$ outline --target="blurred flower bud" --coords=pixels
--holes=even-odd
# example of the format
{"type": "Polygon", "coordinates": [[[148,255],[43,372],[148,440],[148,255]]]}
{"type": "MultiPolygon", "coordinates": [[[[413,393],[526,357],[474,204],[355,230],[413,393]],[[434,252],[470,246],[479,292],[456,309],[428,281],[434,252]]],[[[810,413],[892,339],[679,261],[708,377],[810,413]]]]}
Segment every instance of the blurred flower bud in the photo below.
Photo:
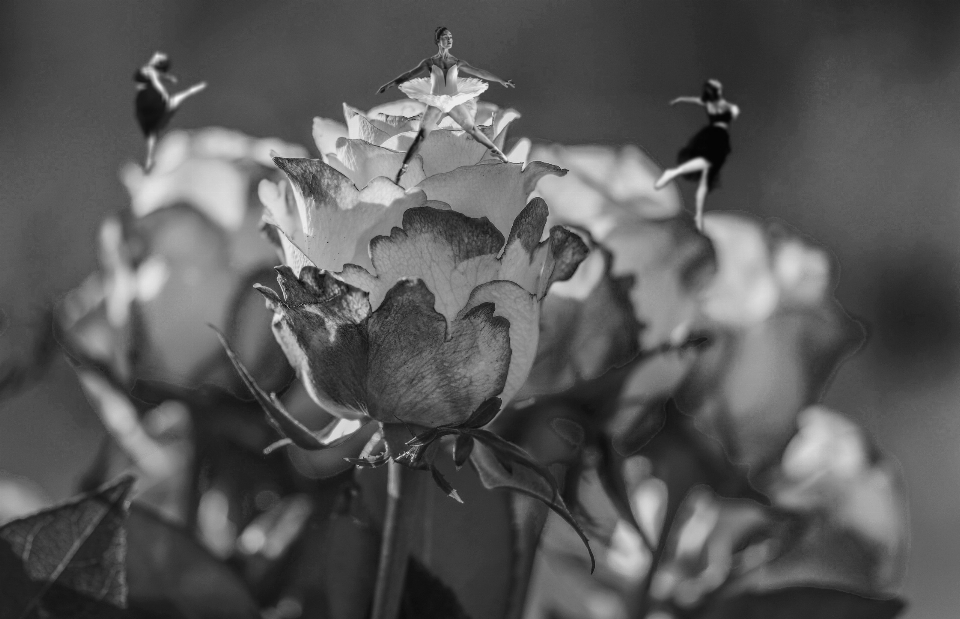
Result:
{"type": "Polygon", "coordinates": [[[82,356],[107,366],[124,381],[141,378],[194,386],[207,381],[230,387],[237,383],[232,371],[227,371],[217,340],[207,325],[212,324],[233,335],[240,352],[252,367],[274,380],[276,363],[269,359],[275,350],[266,322],[259,313],[250,313],[251,284],[269,278],[269,268],[276,262],[276,253],[259,233],[261,206],[255,194],[258,181],[276,174],[267,155],[273,150],[296,156],[303,150],[276,140],[258,140],[226,129],[212,128],[192,132],[172,131],[159,142],[154,166],[148,174],[132,163],[121,174],[131,196],[131,214],[105,220],[100,235],[101,270],[66,298],[59,318],[69,345],[82,356]]]}
{"type": "Polygon", "coordinates": [[[720,442],[728,458],[758,471],[774,462],[796,431],[796,416],[801,410],[818,399],[839,363],[862,342],[862,331],[833,298],[833,273],[827,252],[779,226],[764,225],[750,217],[726,212],[707,213],[703,230],[715,247],[719,272],[702,293],[699,314],[692,327],[708,336],[710,343],[697,357],[676,397],[681,410],[696,417],[697,427],[720,442]]]}

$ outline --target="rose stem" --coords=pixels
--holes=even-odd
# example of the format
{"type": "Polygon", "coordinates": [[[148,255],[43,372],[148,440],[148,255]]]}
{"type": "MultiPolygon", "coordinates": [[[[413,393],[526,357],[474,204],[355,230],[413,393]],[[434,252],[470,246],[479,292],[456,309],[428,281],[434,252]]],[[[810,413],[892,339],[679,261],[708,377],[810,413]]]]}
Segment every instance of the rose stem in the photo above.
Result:
{"type": "Polygon", "coordinates": [[[420,522],[426,497],[423,472],[389,460],[388,467],[387,504],[371,619],[397,619],[403,593],[408,559],[418,522],[420,522]]]}

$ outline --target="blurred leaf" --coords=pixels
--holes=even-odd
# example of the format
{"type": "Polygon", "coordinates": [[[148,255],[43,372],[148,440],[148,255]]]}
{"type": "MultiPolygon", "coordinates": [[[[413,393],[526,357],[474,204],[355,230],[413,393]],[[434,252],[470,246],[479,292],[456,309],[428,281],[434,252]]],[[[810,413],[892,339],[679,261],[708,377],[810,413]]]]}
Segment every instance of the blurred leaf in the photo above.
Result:
{"type": "Polygon", "coordinates": [[[409,562],[401,608],[400,619],[470,619],[458,600],[456,595],[444,582],[421,563],[412,557],[409,562]]]}
{"type": "Polygon", "coordinates": [[[11,322],[0,308],[0,400],[10,397],[44,376],[57,348],[57,343],[52,326],[54,312],[49,307],[41,310],[39,318],[32,320],[33,324],[21,325],[16,329],[9,329],[11,322]]]}
{"type": "Polygon", "coordinates": [[[0,471],[0,526],[12,520],[23,517],[40,510],[51,503],[42,489],[38,485],[27,479],[0,471]]]}
{"type": "Polygon", "coordinates": [[[120,615],[127,602],[127,585],[124,570],[126,536],[122,525],[127,513],[126,498],[133,483],[132,477],[124,477],[95,493],[83,495],[60,505],[9,523],[0,528],[0,581],[3,585],[3,593],[0,597],[0,617],[25,618],[111,617],[120,615]]]}
{"type": "Polygon", "coordinates": [[[128,603],[131,615],[137,619],[260,619],[258,606],[236,573],[199,544],[183,529],[143,506],[133,505],[127,524],[127,563],[128,603]]]}
{"type": "Polygon", "coordinates": [[[811,587],[792,587],[764,593],[747,593],[719,601],[707,611],[697,615],[697,619],[890,619],[900,614],[906,604],[900,599],[881,600],[862,597],[851,593],[836,590],[811,587]]]}
{"type": "Polygon", "coordinates": [[[75,368],[82,389],[108,434],[127,458],[114,457],[101,463],[106,467],[123,466],[122,471],[137,473],[136,500],[150,503],[162,511],[176,517],[183,518],[193,452],[189,411],[179,401],[167,401],[142,415],[128,395],[100,373],[89,369],[75,368]]]}
{"type": "Polygon", "coordinates": [[[537,355],[529,377],[518,398],[565,391],[582,382],[595,379],[611,369],[627,362],[639,352],[639,337],[641,326],[634,316],[628,293],[633,280],[628,277],[616,278],[611,273],[612,256],[602,246],[595,246],[569,281],[555,284],[542,302],[541,332],[537,355]]]}
{"type": "Polygon", "coordinates": [[[296,615],[307,618],[320,617],[327,619],[364,619],[368,617],[373,596],[380,549],[380,534],[362,501],[358,500],[352,487],[340,492],[331,513],[320,505],[291,549],[293,555],[284,575],[284,581],[276,603],[279,616],[284,608],[297,609],[296,615]]]}

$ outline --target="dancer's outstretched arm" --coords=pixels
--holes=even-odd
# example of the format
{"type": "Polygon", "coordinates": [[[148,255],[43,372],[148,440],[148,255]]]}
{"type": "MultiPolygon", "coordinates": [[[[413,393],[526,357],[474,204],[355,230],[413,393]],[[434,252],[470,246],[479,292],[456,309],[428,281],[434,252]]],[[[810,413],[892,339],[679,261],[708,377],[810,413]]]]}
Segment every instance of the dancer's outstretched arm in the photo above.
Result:
{"type": "Polygon", "coordinates": [[[148,78],[153,88],[161,94],[165,99],[168,95],[166,89],[161,80],[161,75],[157,70],[152,67],[144,67],[143,72],[148,78]]]}
{"type": "Polygon", "coordinates": [[[479,78],[499,83],[508,88],[512,88],[515,87],[512,80],[504,80],[485,70],[479,69],[462,60],[459,61],[460,70],[468,74],[473,75],[479,78]]]}
{"type": "Polygon", "coordinates": [[[704,104],[703,100],[699,97],[689,96],[682,96],[674,99],[670,101],[670,105],[674,105],[678,103],[690,103],[699,105],[703,106],[704,104]]]}
{"type": "Polygon", "coordinates": [[[428,65],[427,58],[418,64],[418,66],[404,73],[383,85],[378,89],[377,94],[381,94],[394,85],[398,85],[409,80],[428,69],[428,65]]]}

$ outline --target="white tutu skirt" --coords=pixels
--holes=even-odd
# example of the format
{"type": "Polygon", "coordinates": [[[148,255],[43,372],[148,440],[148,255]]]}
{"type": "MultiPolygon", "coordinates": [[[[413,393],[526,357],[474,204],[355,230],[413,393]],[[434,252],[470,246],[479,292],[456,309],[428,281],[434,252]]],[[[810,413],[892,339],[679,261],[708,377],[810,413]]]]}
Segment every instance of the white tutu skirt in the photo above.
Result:
{"type": "Polygon", "coordinates": [[[440,109],[443,113],[447,113],[455,107],[477,97],[488,88],[488,84],[480,79],[472,78],[458,78],[457,83],[458,92],[454,94],[432,94],[431,89],[431,78],[417,78],[401,84],[397,87],[409,97],[430,106],[440,109]]]}

